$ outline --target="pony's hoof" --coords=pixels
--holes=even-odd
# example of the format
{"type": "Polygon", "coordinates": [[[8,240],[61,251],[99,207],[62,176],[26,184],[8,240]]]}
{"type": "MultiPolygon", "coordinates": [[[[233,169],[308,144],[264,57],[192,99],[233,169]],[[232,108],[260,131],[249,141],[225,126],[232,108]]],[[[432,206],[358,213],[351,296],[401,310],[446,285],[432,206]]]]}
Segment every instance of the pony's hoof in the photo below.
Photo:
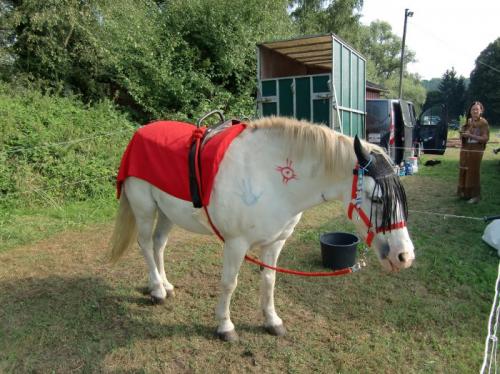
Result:
{"type": "Polygon", "coordinates": [[[151,295],[150,294],[150,298],[153,305],[161,305],[165,303],[165,298],[161,298],[151,295]]]}
{"type": "Polygon", "coordinates": [[[149,295],[150,295],[151,291],[152,290],[148,287],[143,287],[141,288],[137,288],[137,291],[146,296],[149,295]]]}
{"type": "Polygon", "coordinates": [[[166,297],[169,298],[174,298],[176,295],[174,289],[170,290],[166,290],[166,297]]]}
{"type": "Polygon", "coordinates": [[[239,339],[238,335],[235,330],[230,330],[232,331],[222,332],[218,332],[216,333],[218,338],[224,341],[229,342],[237,342],[239,339]]]}
{"type": "Polygon", "coordinates": [[[274,336],[284,336],[286,333],[286,329],[282,323],[281,325],[273,326],[265,326],[265,330],[270,334],[274,336]]]}

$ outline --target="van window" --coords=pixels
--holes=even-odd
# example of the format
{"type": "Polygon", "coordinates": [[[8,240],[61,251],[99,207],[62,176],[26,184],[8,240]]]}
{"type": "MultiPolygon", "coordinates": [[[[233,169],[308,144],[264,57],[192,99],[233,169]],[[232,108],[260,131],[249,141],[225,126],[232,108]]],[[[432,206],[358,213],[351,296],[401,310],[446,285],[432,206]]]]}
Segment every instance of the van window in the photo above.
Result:
{"type": "Polygon", "coordinates": [[[400,103],[402,114],[404,126],[408,127],[413,128],[416,123],[415,116],[414,118],[413,111],[413,106],[414,105],[409,102],[401,100],[400,103]]]}
{"type": "Polygon", "coordinates": [[[416,115],[415,110],[415,108],[413,104],[412,103],[408,103],[409,110],[412,124],[413,124],[413,127],[415,127],[417,123],[416,115]]]}
{"type": "Polygon", "coordinates": [[[367,124],[367,129],[370,129],[370,131],[379,131],[388,129],[389,124],[390,120],[390,113],[388,109],[388,101],[384,100],[385,101],[366,101],[366,108],[367,114],[366,118],[367,124]]]}

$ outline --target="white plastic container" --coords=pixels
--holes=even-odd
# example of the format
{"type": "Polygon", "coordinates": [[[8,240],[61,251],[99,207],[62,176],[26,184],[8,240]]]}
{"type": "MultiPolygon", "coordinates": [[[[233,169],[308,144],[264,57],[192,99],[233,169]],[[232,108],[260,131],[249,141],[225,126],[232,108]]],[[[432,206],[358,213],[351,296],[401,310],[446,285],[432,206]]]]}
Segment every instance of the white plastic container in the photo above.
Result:
{"type": "Polygon", "coordinates": [[[418,172],[418,158],[416,157],[410,157],[409,156],[408,161],[412,166],[412,170],[414,174],[418,172]]]}

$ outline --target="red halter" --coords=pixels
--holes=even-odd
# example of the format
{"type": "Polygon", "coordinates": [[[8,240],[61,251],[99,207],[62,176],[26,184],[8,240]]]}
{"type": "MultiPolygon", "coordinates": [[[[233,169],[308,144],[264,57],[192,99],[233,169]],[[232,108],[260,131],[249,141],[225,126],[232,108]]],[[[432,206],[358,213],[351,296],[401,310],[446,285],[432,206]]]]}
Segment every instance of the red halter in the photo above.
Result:
{"type": "Polygon", "coordinates": [[[380,226],[375,228],[372,224],[370,219],[357,202],[357,192],[358,176],[358,172],[360,168],[359,164],[357,164],[353,172],[353,180],[351,192],[351,200],[349,204],[347,214],[349,219],[352,220],[352,215],[354,210],[356,210],[359,216],[367,228],[367,235],[364,240],[368,246],[371,246],[373,240],[376,234],[381,232],[390,231],[406,227],[406,222],[403,220],[387,227],[380,226]]]}

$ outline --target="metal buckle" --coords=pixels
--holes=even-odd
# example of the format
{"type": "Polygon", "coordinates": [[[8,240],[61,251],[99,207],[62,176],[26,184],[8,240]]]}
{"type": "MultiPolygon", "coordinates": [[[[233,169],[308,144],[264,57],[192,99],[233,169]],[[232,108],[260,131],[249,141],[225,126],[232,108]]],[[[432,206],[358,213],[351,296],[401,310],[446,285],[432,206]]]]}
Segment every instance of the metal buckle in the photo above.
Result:
{"type": "Polygon", "coordinates": [[[366,262],[364,260],[360,260],[360,261],[351,267],[351,271],[354,272],[356,272],[360,270],[364,267],[366,267],[366,262]]]}

